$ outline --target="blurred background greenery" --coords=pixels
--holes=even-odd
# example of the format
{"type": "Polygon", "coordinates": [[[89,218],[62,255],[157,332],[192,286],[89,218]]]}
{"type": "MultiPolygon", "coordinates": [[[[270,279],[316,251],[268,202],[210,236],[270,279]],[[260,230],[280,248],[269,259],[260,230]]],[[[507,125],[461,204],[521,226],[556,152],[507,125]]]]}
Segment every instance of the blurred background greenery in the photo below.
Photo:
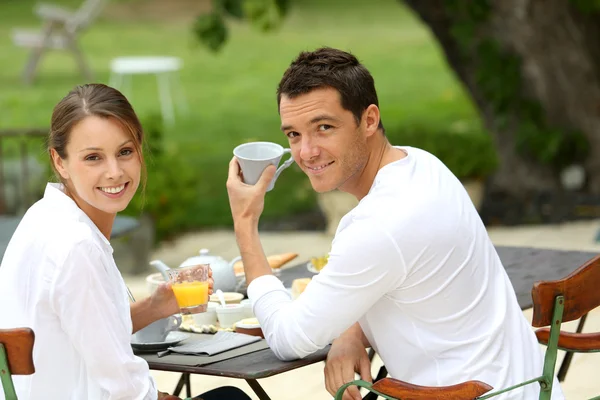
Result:
{"type": "MultiPolygon", "coordinates": [[[[131,100],[148,133],[148,184],[144,199],[139,195],[126,212],[138,216],[142,209],[152,216],[157,226],[157,239],[167,238],[185,231],[231,225],[231,219],[225,185],[227,166],[235,146],[245,141],[267,140],[286,145],[287,140],[280,131],[275,92],[281,75],[298,52],[326,45],[351,51],[367,66],[375,78],[383,119],[390,141],[394,144],[421,147],[437,155],[461,179],[484,179],[496,169],[497,159],[493,145],[465,91],[446,64],[437,43],[417,18],[397,0],[327,2],[312,0],[297,1],[277,32],[261,32],[244,23],[229,20],[230,36],[227,45],[215,54],[199,45],[192,31],[194,19],[208,2],[131,0],[110,1],[102,15],[81,38],[80,44],[99,82],[108,83],[110,59],[126,55],[167,55],[180,57],[184,64],[180,77],[190,111],[188,116],[178,115],[174,126],[164,127],[160,119],[158,94],[154,77],[134,76],[131,100]]],[[[84,82],[72,57],[67,53],[51,52],[42,59],[35,85],[25,87],[20,78],[29,53],[11,44],[10,32],[13,27],[40,27],[32,11],[35,2],[28,0],[5,0],[0,7],[0,129],[48,127],[53,106],[74,86],[84,82]]],[[[286,171],[268,196],[263,219],[267,221],[303,215],[317,210],[316,198],[308,181],[296,166],[286,171]]],[[[55,0],[56,4],[77,9],[81,0],[55,0]]]]}

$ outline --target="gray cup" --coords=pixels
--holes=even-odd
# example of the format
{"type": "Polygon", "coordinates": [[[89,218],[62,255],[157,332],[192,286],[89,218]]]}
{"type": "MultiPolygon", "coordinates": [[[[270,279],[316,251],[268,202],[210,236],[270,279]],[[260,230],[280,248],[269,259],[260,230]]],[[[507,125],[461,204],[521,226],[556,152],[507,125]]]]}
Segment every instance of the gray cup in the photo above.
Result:
{"type": "MultiPolygon", "coordinates": [[[[284,148],[278,144],[270,142],[251,142],[237,146],[233,151],[234,156],[236,157],[243,173],[243,180],[245,184],[255,185],[258,181],[263,171],[270,165],[278,166],[283,155],[292,151],[288,148],[284,148]]],[[[273,179],[268,186],[267,191],[272,190],[277,179],[280,173],[294,162],[291,156],[277,170],[273,179]]]]}
{"type": "Polygon", "coordinates": [[[179,315],[174,315],[169,317],[158,320],[145,327],[134,334],[136,341],[140,343],[155,343],[164,342],[169,332],[177,330],[181,324],[183,318],[179,315]]]}

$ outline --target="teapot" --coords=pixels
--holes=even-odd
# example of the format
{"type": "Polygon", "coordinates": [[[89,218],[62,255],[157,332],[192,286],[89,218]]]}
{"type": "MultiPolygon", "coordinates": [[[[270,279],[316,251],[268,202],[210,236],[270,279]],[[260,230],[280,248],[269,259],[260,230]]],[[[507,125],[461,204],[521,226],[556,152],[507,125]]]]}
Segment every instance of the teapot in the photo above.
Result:
{"type": "MultiPolygon", "coordinates": [[[[201,249],[198,256],[193,256],[184,261],[179,267],[185,267],[203,264],[208,264],[212,271],[212,275],[214,282],[214,286],[213,288],[215,292],[219,289],[225,292],[231,292],[236,291],[238,285],[233,266],[237,261],[242,260],[240,256],[236,257],[229,262],[219,256],[211,255],[208,249],[201,249]]],[[[166,271],[170,268],[160,260],[154,260],[149,263],[162,273],[166,280],[168,280],[168,275],[166,271]]]]}

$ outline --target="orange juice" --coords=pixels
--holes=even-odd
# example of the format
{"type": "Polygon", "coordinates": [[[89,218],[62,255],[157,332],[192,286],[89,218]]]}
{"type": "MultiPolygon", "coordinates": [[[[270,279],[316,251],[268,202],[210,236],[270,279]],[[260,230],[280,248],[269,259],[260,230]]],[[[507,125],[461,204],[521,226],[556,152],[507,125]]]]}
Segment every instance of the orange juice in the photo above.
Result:
{"type": "Polygon", "coordinates": [[[172,283],[172,289],[175,295],[178,305],[182,308],[192,307],[208,303],[208,282],[194,281],[196,282],[188,282],[172,283]]]}

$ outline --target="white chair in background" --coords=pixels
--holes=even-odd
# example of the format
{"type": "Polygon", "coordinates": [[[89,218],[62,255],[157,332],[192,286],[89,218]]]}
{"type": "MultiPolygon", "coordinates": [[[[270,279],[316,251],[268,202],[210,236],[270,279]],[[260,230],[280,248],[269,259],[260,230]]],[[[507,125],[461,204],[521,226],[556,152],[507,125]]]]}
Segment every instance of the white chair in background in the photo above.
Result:
{"type": "Polygon", "coordinates": [[[55,5],[45,4],[37,4],[33,11],[43,22],[42,30],[14,29],[12,37],[13,43],[17,46],[32,49],[29,60],[25,67],[23,74],[24,81],[29,84],[33,81],[37,67],[43,54],[48,50],[65,50],[72,53],[83,75],[89,80],[93,80],[93,75],[84,58],[78,43],[78,37],[93,21],[101,12],[108,0],[85,0],[76,12],[55,5]]]}
{"type": "Polygon", "coordinates": [[[128,57],[119,57],[112,60],[110,66],[110,80],[109,85],[122,91],[131,101],[133,97],[132,84],[132,75],[150,74],[156,76],[157,83],[162,116],[165,122],[170,125],[174,124],[175,116],[175,112],[173,102],[173,97],[175,97],[180,112],[187,113],[187,106],[179,80],[178,72],[182,67],[182,60],[176,57],[158,56],[132,56],[128,57]]]}

